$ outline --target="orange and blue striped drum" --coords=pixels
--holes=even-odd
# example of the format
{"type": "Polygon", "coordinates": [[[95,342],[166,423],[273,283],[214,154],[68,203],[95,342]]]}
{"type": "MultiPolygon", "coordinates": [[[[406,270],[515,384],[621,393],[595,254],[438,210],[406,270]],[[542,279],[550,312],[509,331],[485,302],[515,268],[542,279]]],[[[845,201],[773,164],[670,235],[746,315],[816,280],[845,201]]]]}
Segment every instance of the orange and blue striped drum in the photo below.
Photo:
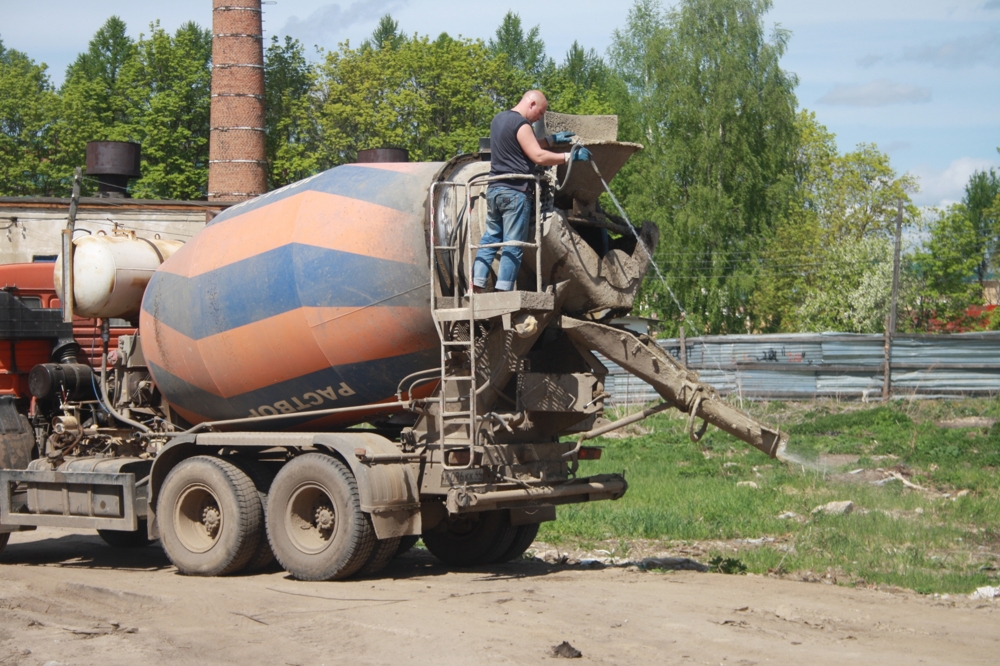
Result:
{"type": "MultiPolygon", "coordinates": [[[[393,401],[399,380],[414,372],[435,367],[440,363],[438,339],[430,313],[427,238],[425,232],[427,191],[442,164],[401,163],[344,165],[225,210],[157,270],[145,291],[140,318],[143,353],[152,376],[173,410],[193,425],[208,420],[300,413],[304,418],[290,420],[296,427],[341,424],[360,420],[357,413],[309,421],[308,411],[393,401]]],[[[289,427],[289,422],[279,421],[270,427],[289,427]]]]}

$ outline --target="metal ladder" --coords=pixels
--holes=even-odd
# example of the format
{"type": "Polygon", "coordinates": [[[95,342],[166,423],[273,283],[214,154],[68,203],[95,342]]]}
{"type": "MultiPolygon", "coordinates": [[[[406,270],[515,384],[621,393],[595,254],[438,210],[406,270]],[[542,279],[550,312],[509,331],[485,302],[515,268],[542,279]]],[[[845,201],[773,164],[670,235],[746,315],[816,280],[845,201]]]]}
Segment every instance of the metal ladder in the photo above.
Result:
{"type": "Polygon", "coordinates": [[[477,383],[476,331],[477,315],[477,296],[472,288],[472,270],[475,251],[483,247],[501,248],[517,246],[536,249],[536,291],[542,291],[541,244],[540,179],[536,176],[523,175],[515,178],[535,180],[535,239],[533,243],[512,241],[483,245],[473,243],[471,219],[473,188],[485,188],[494,180],[509,180],[515,177],[500,177],[479,176],[464,182],[445,181],[432,184],[429,193],[430,279],[432,316],[440,341],[440,377],[436,421],[442,464],[445,469],[467,469],[473,465],[479,443],[479,416],[476,409],[477,383]],[[446,187],[464,189],[465,213],[458,211],[458,196],[454,197],[454,244],[440,244],[436,236],[437,226],[436,191],[446,187]],[[437,297],[440,287],[438,269],[440,252],[451,257],[452,296],[437,297]],[[453,375],[448,368],[449,357],[456,352],[467,355],[469,371],[453,375]],[[462,224],[466,235],[465,276],[459,274],[462,224]],[[468,451],[468,458],[449,461],[449,451],[468,451]],[[467,290],[463,297],[459,277],[465,277],[467,290]],[[468,323],[468,334],[464,335],[459,323],[468,323]],[[450,307],[442,307],[444,299],[451,299],[450,307]],[[462,428],[461,434],[454,434],[455,425],[462,428]]]}

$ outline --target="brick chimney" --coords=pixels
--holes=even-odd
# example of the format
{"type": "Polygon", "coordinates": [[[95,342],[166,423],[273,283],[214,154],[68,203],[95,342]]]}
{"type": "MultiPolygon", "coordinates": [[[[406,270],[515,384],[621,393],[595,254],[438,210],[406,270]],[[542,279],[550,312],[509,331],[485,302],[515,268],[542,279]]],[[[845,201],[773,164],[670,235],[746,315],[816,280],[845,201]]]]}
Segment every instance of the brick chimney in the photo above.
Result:
{"type": "Polygon", "coordinates": [[[267,191],[264,115],[263,39],[260,0],[213,0],[213,57],[208,199],[215,201],[244,201],[267,191]]]}

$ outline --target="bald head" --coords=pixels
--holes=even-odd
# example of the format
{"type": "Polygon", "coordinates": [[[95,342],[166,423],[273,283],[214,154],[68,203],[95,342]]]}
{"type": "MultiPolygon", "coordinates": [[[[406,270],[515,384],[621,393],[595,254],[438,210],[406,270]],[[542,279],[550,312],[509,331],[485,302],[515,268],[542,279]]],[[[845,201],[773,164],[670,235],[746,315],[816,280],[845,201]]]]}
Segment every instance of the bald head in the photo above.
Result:
{"type": "Polygon", "coordinates": [[[542,118],[547,108],[547,100],[544,94],[538,90],[529,90],[524,94],[519,102],[512,110],[516,111],[526,118],[529,122],[533,123],[542,118]]]}

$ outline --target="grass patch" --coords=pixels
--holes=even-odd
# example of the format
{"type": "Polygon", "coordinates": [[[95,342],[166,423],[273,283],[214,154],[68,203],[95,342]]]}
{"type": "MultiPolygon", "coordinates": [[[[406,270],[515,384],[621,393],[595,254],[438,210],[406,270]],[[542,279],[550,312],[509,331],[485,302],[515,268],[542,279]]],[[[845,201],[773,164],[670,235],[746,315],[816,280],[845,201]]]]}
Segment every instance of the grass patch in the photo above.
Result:
{"type": "Polygon", "coordinates": [[[736,557],[753,573],[833,572],[840,582],[902,586],[922,592],[969,593],[976,587],[1000,583],[1000,426],[942,427],[937,423],[964,417],[1000,418],[1000,400],[899,401],[880,407],[832,402],[747,404],[748,409],[771,424],[779,424],[791,434],[790,451],[817,464],[816,469],[770,460],[752,448],[713,428],[698,445],[688,441],[682,416],[661,415],[644,422],[645,435],[600,441],[605,448],[602,460],[582,463],[580,475],[624,471],[630,487],[623,500],[559,507],[559,520],[543,525],[539,539],[562,546],[627,549],[628,539],[662,541],[665,550],[688,544],[702,544],[707,557],[720,562],[736,557]],[[858,509],[844,516],[811,515],[816,506],[840,500],[852,500],[858,509]],[[927,490],[912,490],[895,479],[881,486],[873,483],[894,471],[927,490]],[[778,518],[791,511],[797,518],[778,518]],[[736,484],[751,480],[757,487],[736,484]]]}

